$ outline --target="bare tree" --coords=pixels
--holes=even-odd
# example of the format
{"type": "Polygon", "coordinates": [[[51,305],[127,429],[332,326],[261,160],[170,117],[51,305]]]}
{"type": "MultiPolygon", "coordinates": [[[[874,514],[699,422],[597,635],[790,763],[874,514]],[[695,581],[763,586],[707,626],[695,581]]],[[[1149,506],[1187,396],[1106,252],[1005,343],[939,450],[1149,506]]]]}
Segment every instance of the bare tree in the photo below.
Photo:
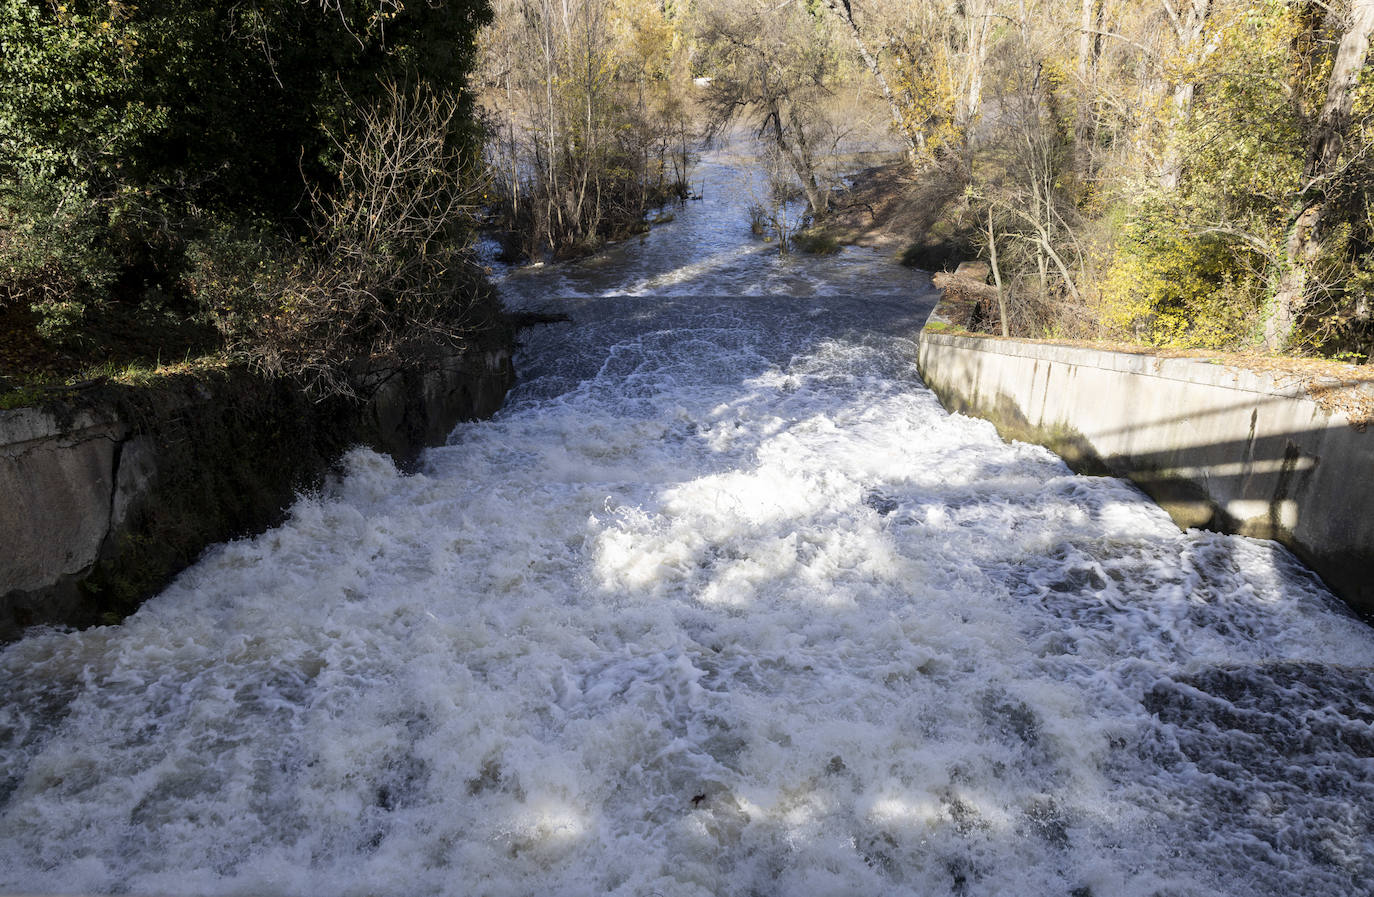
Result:
{"type": "Polygon", "coordinates": [[[472,248],[476,210],[484,185],[453,139],[458,100],[391,86],[378,106],[355,109],[349,132],[335,136],[341,158],[339,187],[312,195],[319,248],[289,265],[269,270],[258,294],[274,296],[273,306],[254,310],[252,327],[232,330],[229,338],[247,340],[239,347],[260,369],[297,378],[315,395],[356,394],[355,364],[383,358],[392,368],[416,364],[435,351],[462,349],[493,311],[472,248]]]}
{"type": "Polygon", "coordinates": [[[609,0],[499,0],[496,21],[485,35],[482,74],[489,90],[501,92],[487,109],[494,138],[490,147],[501,195],[500,211],[518,255],[575,254],[597,248],[606,240],[641,227],[645,209],[685,191],[687,110],[675,94],[675,32],[660,4],[609,0]]]}
{"type": "Polygon", "coordinates": [[[909,126],[913,102],[909,93],[903,91],[900,96],[893,90],[877,57],[870,49],[854,18],[851,0],[824,0],[824,5],[844,27],[850,36],[867,69],[878,84],[889,106],[895,132],[899,134],[907,146],[909,154],[914,161],[923,141],[923,134],[909,126]]]}
{"type": "Polygon", "coordinates": [[[699,37],[706,49],[713,78],[705,103],[714,133],[719,133],[741,119],[752,121],[757,136],[770,142],[791,169],[813,215],[823,215],[828,210],[831,186],[826,164],[835,141],[836,127],[825,115],[823,101],[835,72],[835,54],[830,51],[827,32],[798,4],[780,6],[767,0],[738,0],[734,3],[713,5],[703,14],[699,37]]]}

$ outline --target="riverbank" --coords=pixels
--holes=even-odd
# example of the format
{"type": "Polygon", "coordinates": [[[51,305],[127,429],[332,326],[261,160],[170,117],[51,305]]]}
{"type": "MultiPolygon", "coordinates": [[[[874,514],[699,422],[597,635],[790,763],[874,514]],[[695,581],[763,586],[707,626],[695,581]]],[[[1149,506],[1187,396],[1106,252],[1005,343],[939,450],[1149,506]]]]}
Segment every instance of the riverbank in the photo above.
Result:
{"type": "Polygon", "coordinates": [[[846,186],[834,195],[830,213],[810,232],[822,241],[875,248],[893,254],[909,267],[932,271],[951,269],[962,260],[976,256],[974,241],[976,226],[968,217],[961,187],[948,179],[918,177],[906,161],[900,159],[861,169],[847,179],[846,186]]]}

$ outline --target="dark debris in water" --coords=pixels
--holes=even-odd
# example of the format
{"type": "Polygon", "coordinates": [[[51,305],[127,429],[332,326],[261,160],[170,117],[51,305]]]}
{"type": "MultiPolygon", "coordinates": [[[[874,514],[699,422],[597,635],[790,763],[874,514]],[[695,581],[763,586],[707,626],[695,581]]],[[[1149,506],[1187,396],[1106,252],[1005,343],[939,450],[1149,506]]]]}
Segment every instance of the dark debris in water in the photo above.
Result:
{"type": "Polygon", "coordinates": [[[1374,760],[1374,671],[1297,663],[1280,663],[1253,666],[1211,667],[1199,673],[1167,679],[1156,684],[1144,698],[1145,707],[1163,723],[1188,731],[1214,732],[1223,736],[1218,742],[1208,739],[1205,745],[1190,737],[1179,740],[1180,749],[1194,762],[1202,764],[1225,763],[1228,759],[1255,770],[1257,764],[1284,775],[1294,761],[1312,761],[1320,757],[1374,760]]]}
{"type": "Polygon", "coordinates": [[[899,502],[876,491],[870,491],[863,497],[863,504],[872,509],[880,516],[886,517],[899,507],[899,502]]]}
{"type": "Polygon", "coordinates": [[[529,311],[518,311],[505,314],[505,319],[508,324],[517,330],[521,330],[540,325],[567,322],[571,322],[572,318],[564,313],[548,313],[529,311]]]}

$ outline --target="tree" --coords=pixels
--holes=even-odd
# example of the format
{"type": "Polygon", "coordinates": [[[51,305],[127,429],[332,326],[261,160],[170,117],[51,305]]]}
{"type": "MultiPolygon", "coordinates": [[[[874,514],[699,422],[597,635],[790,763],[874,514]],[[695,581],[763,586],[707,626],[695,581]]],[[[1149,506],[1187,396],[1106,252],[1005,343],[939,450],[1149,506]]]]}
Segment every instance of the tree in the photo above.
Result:
{"type": "Polygon", "coordinates": [[[686,73],[676,20],[660,3],[643,0],[588,0],[573,4],[539,0],[502,0],[493,26],[483,34],[483,81],[502,92],[501,101],[486,112],[497,138],[488,146],[502,196],[500,214],[509,236],[508,251],[512,256],[573,255],[594,250],[607,240],[642,228],[645,210],[683,193],[687,174],[685,111],[679,88],[686,73]]]}
{"type": "MultiPolygon", "coordinates": [[[[1215,48],[1215,42],[1206,41],[1206,31],[1213,4],[1211,0],[1182,0],[1178,8],[1169,0],[1160,0],[1177,41],[1178,51],[1181,56],[1181,73],[1172,84],[1172,108],[1176,123],[1185,124],[1191,114],[1196,87],[1193,75],[1199,65],[1215,48]]],[[[1182,171],[1183,162],[1182,155],[1176,146],[1171,143],[1161,166],[1161,183],[1164,189],[1171,190],[1177,188],[1182,171]]]]}
{"type": "Polygon", "coordinates": [[[888,103],[894,130],[906,144],[910,161],[918,169],[935,161],[953,161],[955,172],[967,179],[971,169],[970,140],[981,110],[984,68],[989,47],[996,0],[901,0],[864,6],[865,27],[856,20],[855,4],[847,0],[824,0],[824,6],[847,31],[861,59],[888,103]]]}
{"type": "Polygon", "coordinates": [[[467,0],[375,7],[364,0],[320,0],[319,5],[288,0],[244,4],[223,0],[145,0],[137,5],[116,0],[71,0],[62,4],[19,0],[0,0],[0,37],[7,51],[0,59],[0,135],[6,151],[0,161],[0,180],[10,184],[33,177],[87,181],[98,195],[123,184],[180,195],[194,190],[197,201],[279,215],[295,207],[310,184],[323,184],[331,177],[333,146],[327,134],[353,104],[370,105],[387,82],[416,83],[461,95],[472,60],[471,41],[490,13],[485,0],[467,0]]]}
{"type": "Polygon", "coordinates": [[[826,169],[827,143],[833,144],[837,128],[827,117],[823,102],[838,66],[826,22],[800,4],[779,5],[767,0],[742,0],[727,4],[715,4],[704,9],[698,36],[705,50],[705,66],[713,75],[705,103],[714,129],[719,132],[744,115],[752,119],[758,137],[768,140],[790,167],[813,215],[823,215],[829,208],[830,186],[826,169]]]}
{"type": "Polygon", "coordinates": [[[34,308],[49,336],[98,341],[103,333],[82,323],[90,314],[115,305],[124,319],[210,319],[215,316],[191,281],[207,282],[191,269],[227,247],[226,232],[241,232],[243,249],[313,237],[310,198],[344,190],[338,177],[345,155],[342,140],[354,131],[356,112],[388,104],[388,90],[399,84],[454,100],[444,139],[470,158],[480,142],[465,89],[476,32],[491,14],[486,0],[439,0],[405,5],[377,0],[139,0],[0,0],[0,251],[0,302],[34,308]]]}
{"type": "Polygon", "coordinates": [[[1303,172],[1303,183],[1295,205],[1298,210],[1288,228],[1284,248],[1284,267],[1264,329],[1264,346],[1272,352],[1287,346],[1299,316],[1306,305],[1309,270],[1321,250],[1322,228],[1327,225],[1331,182],[1341,173],[1342,152],[1349,129],[1355,90],[1368,57],[1370,38],[1374,31],[1374,0],[1353,0],[1345,21],[1327,82],[1324,101],[1311,129],[1303,172]]]}
{"type": "Polygon", "coordinates": [[[878,59],[870,50],[854,18],[851,0],[824,0],[824,6],[844,27],[851,37],[857,50],[868,70],[878,84],[889,106],[895,131],[901,136],[913,158],[922,144],[924,136],[921,132],[910,127],[911,111],[913,100],[906,91],[899,97],[893,90],[878,59]]]}

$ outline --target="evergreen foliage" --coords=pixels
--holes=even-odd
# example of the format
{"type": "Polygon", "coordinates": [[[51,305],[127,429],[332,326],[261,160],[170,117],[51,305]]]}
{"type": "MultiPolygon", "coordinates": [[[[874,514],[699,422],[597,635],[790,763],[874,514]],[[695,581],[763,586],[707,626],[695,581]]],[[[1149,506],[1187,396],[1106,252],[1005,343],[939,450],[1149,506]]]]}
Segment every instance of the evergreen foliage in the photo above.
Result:
{"type": "Polygon", "coordinates": [[[455,97],[444,140],[457,148],[474,148],[479,137],[464,90],[477,32],[491,17],[486,0],[405,3],[384,0],[261,0],[251,4],[213,0],[0,0],[0,303],[32,308],[45,336],[99,356],[111,316],[146,324],[197,325],[203,343],[210,324],[250,323],[217,311],[232,292],[253,287],[249,273],[292,264],[293,255],[320,242],[319,203],[350,187],[339,175],[367,111],[387,105],[398,84],[434,97],[455,97]]]}

